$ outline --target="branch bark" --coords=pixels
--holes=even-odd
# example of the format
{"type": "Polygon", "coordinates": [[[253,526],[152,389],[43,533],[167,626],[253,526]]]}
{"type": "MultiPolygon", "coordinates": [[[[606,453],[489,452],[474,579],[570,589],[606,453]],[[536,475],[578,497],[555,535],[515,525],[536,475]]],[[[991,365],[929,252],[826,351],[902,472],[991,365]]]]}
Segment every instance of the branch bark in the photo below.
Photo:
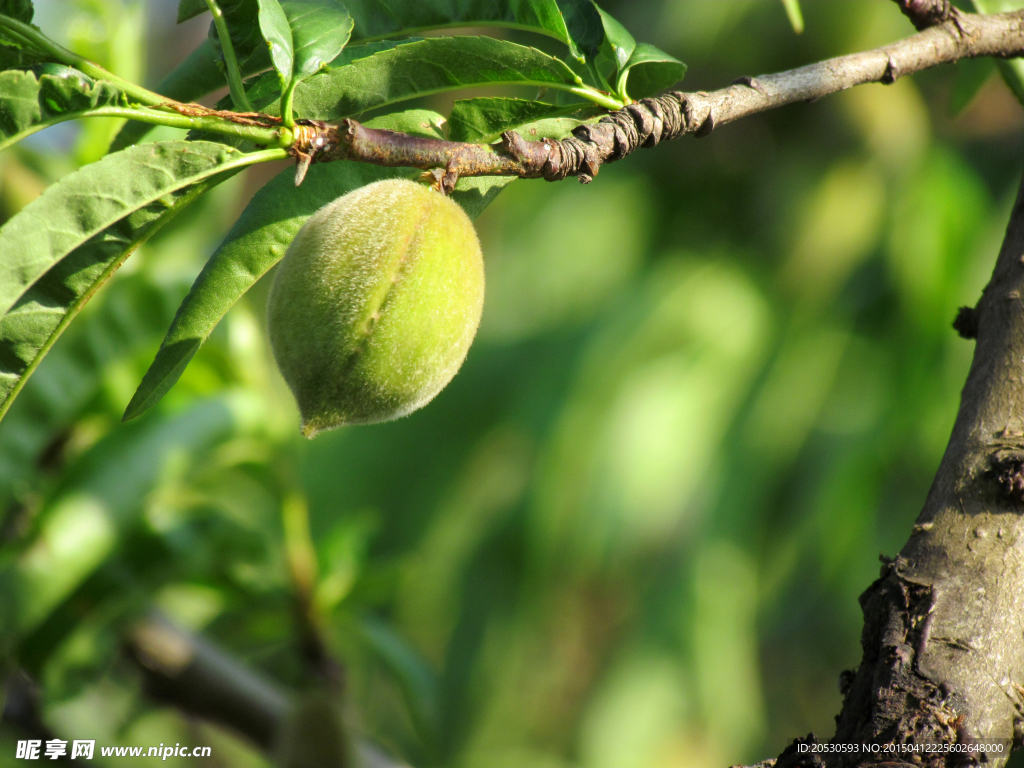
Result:
{"type": "Polygon", "coordinates": [[[384,130],[370,129],[349,118],[336,125],[308,120],[300,127],[293,153],[300,160],[296,183],[300,183],[310,162],[349,160],[386,166],[435,169],[440,188],[450,192],[460,176],[506,175],[555,181],[576,175],[582,183],[589,183],[603,164],[621,159],[641,147],[651,147],[689,133],[702,138],[716,127],[767,110],[797,102],[809,101],[862,84],[875,82],[889,84],[900,77],[964,58],[986,57],[1011,58],[1024,55],[1024,11],[992,15],[964,14],[934,0],[896,0],[915,23],[929,27],[922,32],[884,47],[832,59],[784,72],[740,79],[727,88],[711,92],[671,92],[655,98],[645,99],[605,116],[596,123],[581,125],[565,140],[528,141],[515,132],[505,132],[499,145],[482,145],[421,138],[384,130]]]}
{"type": "Polygon", "coordinates": [[[860,596],[865,619],[862,635],[863,659],[857,671],[843,674],[844,703],[834,737],[825,748],[812,735],[796,741],[776,760],[760,764],[777,768],[842,768],[883,764],[891,768],[931,768],[979,764],[978,745],[1003,746],[1002,754],[987,753],[985,765],[1003,766],[1010,751],[1024,741],[1024,461],[1024,180],[992,276],[974,312],[978,340],[952,436],[910,539],[894,560],[884,560],[880,578],[860,596]],[[865,752],[864,745],[879,745],[879,753],[865,752]],[[939,751],[923,752],[930,743],[939,751]]]}

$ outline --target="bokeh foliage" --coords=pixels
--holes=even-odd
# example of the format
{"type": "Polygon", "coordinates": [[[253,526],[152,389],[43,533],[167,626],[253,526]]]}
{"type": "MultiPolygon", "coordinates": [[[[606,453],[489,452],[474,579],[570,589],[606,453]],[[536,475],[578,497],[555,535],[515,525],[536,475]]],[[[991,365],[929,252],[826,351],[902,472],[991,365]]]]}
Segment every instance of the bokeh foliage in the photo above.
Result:
{"type": "MultiPolygon", "coordinates": [[[[0,426],[1,652],[38,681],[46,724],[64,738],[94,738],[106,744],[212,743],[218,766],[264,766],[268,759],[238,737],[147,701],[120,647],[127,628],[155,607],[293,692],[316,688],[297,653],[294,601],[304,573],[330,649],[346,663],[352,726],[418,766],[644,768],[720,766],[768,757],[799,733],[829,734],[839,705],[838,674],[859,661],[859,594],[877,574],[879,552],[892,555],[908,535],[948,436],[973,347],[949,329],[958,306],[975,302],[994,259],[1021,164],[1022,112],[990,65],[982,63],[854,91],[725,126],[705,140],[683,139],[606,168],[591,186],[516,181],[478,220],[489,277],[484,323],[463,370],[430,407],[396,423],[347,429],[304,442],[291,399],[272,366],[262,325],[265,281],[234,307],[162,403],[130,425],[119,420],[190,283],[259,182],[241,175],[212,191],[139,250],[58,343],[0,426]]],[[[804,2],[805,33],[796,37],[778,0],[647,0],[605,4],[630,30],[689,63],[687,89],[719,88],[741,75],[778,70],[891,41],[913,31],[892,2],[804,2]]],[[[174,4],[103,0],[37,2],[39,13],[76,48],[122,76],[137,75],[147,49],[155,64],[183,49],[169,34],[204,34],[205,21],[173,31],[174,4]]],[[[97,121],[76,134],[62,129],[0,155],[0,216],[12,216],[49,182],[100,155],[119,125],[97,121]]],[[[0,764],[13,763],[15,728],[0,723],[0,764]]],[[[421,105],[448,114],[450,99],[421,105]]]]}

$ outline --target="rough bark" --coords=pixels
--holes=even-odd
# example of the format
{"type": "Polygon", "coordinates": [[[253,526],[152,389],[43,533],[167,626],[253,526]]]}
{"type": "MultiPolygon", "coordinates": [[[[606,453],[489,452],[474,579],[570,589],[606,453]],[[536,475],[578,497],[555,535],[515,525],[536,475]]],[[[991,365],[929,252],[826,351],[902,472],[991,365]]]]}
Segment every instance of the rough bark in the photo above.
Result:
{"type": "MultiPolygon", "coordinates": [[[[863,658],[858,670],[843,675],[845,700],[831,745],[856,745],[856,753],[807,752],[820,746],[813,736],[797,740],[773,763],[777,768],[885,765],[892,766],[954,766],[978,764],[979,754],[968,752],[881,751],[865,754],[863,744],[962,747],[1001,740],[1018,748],[1024,739],[1024,321],[1024,181],[992,277],[973,313],[976,350],[951,438],[912,535],[895,559],[883,562],[881,577],[860,597],[865,619],[862,635],[863,658]]],[[[989,756],[986,765],[1003,766],[1009,752],[989,756]]]]}

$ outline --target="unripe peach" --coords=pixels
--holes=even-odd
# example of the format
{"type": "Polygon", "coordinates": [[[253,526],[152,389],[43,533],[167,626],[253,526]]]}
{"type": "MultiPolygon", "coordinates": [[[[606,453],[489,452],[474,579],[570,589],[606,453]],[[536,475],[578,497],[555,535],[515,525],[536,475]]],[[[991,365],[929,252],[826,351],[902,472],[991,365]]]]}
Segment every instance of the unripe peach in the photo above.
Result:
{"type": "Polygon", "coordinates": [[[382,422],[399,418],[425,405],[452,379],[464,360],[479,323],[483,304],[484,274],[480,245],[471,221],[458,204],[430,188],[407,180],[384,180],[354,190],[323,207],[302,227],[280,264],[268,301],[268,328],[275,358],[299,405],[306,437],[347,424],[382,422]]]}

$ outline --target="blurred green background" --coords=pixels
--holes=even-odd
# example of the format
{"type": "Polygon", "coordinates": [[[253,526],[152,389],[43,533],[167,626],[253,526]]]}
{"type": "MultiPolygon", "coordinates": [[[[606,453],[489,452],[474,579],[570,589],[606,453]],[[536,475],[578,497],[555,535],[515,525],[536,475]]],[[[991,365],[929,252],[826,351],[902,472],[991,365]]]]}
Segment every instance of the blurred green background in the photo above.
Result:
{"type": "MultiPolygon", "coordinates": [[[[270,358],[262,321],[266,281],[235,307],[159,408],[127,426],[119,418],[194,276],[251,194],[281,166],[237,177],[206,196],[133,256],[46,358],[0,428],[0,655],[38,685],[40,717],[52,734],[107,744],[212,744],[212,760],[168,759],[166,765],[262,766],[271,759],[231,730],[189,718],[146,697],[122,646],[131,626],[155,608],[293,694],[320,686],[300,652],[295,600],[305,600],[330,650],[345,665],[351,726],[414,765],[509,768],[711,768],[773,756],[797,734],[831,735],[840,705],[839,673],[859,663],[860,594],[877,575],[879,553],[894,555],[910,532],[951,428],[973,347],[949,328],[958,306],[975,302],[993,264],[1021,170],[1024,113],[988,62],[965,62],[886,86],[874,85],[723,126],[706,140],[682,139],[605,168],[592,185],[516,181],[478,221],[489,279],[483,325],[462,371],[432,405],[398,422],[300,438],[295,407],[270,358]]],[[[914,32],[892,1],[804,0],[805,33],[795,35],[779,0],[610,0],[602,4],[634,33],[689,63],[686,90],[721,88],[740,76],[775,71],[889,42],[914,32]]],[[[175,27],[173,0],[37,0],[37,24],[119,74],[154,84],[205,35],[205,19],[175,27]]],[[[78,128],[59,126],[0,156],[0,220],[10,216],[63,173],[101,156],[118,123],[97,120],[78,128]]],[[[9,716],[0,726],[0,765],[15,764],[14,740],[26,737],[9,716]]],[[[452,95],[425,104],[446,114],[452,95]]]]}

